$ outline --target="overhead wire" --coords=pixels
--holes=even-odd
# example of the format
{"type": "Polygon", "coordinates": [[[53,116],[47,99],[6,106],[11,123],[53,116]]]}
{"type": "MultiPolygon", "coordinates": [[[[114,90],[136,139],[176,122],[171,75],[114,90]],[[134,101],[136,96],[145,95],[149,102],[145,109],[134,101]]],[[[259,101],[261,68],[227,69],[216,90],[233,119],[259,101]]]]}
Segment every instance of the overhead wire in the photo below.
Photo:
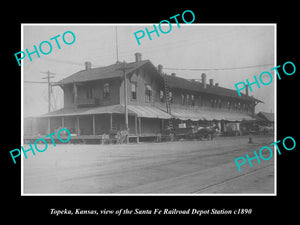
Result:
{"type": "Polygon", "coordinates": [[[231,70],[246,69],[251,68],[262,67],[272,65],[274,65],[274,63],[270,63],[268,64],[253,65],[247,66],[236,67],[222,68],[174,68],[164,67],[165,70],[178,70],[195,71],[210,71],[227,70],[231,70]]]}

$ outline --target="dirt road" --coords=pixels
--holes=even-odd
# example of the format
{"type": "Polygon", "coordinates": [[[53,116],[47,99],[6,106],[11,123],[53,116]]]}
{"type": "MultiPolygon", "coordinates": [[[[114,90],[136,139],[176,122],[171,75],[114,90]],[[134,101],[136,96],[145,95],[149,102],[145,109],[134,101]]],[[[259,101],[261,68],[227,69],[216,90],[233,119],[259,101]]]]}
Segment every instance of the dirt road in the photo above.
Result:
{"type": "Polygon", "coordinates": [[[41,153],[37,152],[35,156],[28,155],[28,159],[23,160],[24,166],[23,173],[24,194],[112,194],[212,194],[216,193],[223,194],[227,193],[238,194],[244,193],[267,194],[274,194],[274,157],[267,161],[263,161],[259,164],[253,159],[253,167],[244,164],[240,173],[235,163],[234,159],[246,154],[253,155],[253,151],[258,150],[263,146],[269,146],[273,141],[273,137],[254,137],[254,144],[248,144],[248,137],[220,137],[210,141],[184,141],[161,143],[149,143],[113,145],[82,145],[70,144],[53,146],[49,145],[47,150],[41,153]]]}

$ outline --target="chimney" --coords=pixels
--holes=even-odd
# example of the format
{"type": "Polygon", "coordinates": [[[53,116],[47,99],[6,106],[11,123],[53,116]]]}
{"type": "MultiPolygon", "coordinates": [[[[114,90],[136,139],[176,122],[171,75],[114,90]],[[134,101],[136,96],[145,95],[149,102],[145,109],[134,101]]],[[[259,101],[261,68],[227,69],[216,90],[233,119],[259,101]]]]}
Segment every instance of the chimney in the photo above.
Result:
{"type": "Polygon", "coordinates": [[[205,89],[206,87],[206,75],[207,74],[203,73],[201,75],[203,88],[205,89]]]}
{"type": "Polygon", "coordinates": [[[161,75],[163,72],[163,67],[160,63],[158,66],[158,71],[161,75]]]}
{"type": "Polygon", "coordinates": [[[176,73],[171,73],[171,76],[175,77],[176,75],[176,73]]]}
{"type": "Polygon", "coordinates": [[[142,54],[137,52],[136,54],[135,52],[135,62],[139,62],[142,61],[142,54]]]}
{"type": "Polygon", "coordinates": [[[249,96],[249,87],[247,83],[246,86],[246,96],[249,96]]]}
{"type": "Polygon", "coordinates": [[[209,83],[211,87],[212,87],[214,83],[213,80],[214,79],[209,79],[209,83]]]}
{"type": "Polygon", "coordinates": [[[91,69],[92,65],[91,62],[87,61],[85,63],[85,70],[87,70],[91,69]]]}

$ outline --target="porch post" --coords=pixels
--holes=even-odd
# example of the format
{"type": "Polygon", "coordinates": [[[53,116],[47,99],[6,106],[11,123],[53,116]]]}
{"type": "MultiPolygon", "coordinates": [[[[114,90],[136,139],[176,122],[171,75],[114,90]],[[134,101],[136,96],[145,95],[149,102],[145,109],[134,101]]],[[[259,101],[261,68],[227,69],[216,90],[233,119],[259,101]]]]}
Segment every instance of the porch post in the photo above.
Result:
{"type": "Polygon", "coordinates": [[[110,117],[110,130],[112,130],[113,122],[113,117],[111,112],[110,117]]]}
{"type": "Polygon", "coordinates": [[[134,118],[135,120],[135,135],[139,134],[138,133],[137,128],[137,118],[136,114],[134,118]]]}
{"type": "Polygon", "coordinates": [[[51,132],[51,128],[50,117],[48,117],[47,122],[47,133],[50,134],[51,132]]]}
{"type": "Polygon", "coordinates": [[[93,134],[95,137],[95,116],[93,113],[92,118],[92,122],[93,130],[93,134]]]}
{"type": "Polygon", "coordinates": [[[63,129],[64,127],[64,117],[62,115],[61,120],[61,125],[63,129]]]}
{"type": "Polygon", "coordinates": [[[139,135],[140,137],[142,133],[141,130],[141,117],[138,117],[139,125],[139,135]]]}
{"type": "Polygon", "coordinates": [[[77,116],[77,127],[76,125],[77,129],[77,136],[80,136],[80,123],[79,116],[77,116]]]}
{"type": "Polygon", "coordinates": [[[74,104],[74,108],[77,109],[78,103],[78,91],[76,83],[73,83],[73,92],[74,104]]]}

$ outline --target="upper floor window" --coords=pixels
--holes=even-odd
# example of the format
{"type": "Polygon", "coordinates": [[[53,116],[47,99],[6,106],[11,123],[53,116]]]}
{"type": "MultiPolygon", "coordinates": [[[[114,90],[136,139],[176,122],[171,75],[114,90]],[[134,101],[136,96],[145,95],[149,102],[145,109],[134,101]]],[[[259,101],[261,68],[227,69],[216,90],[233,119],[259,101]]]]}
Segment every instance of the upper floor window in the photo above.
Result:
{"type": "Polygon", "coordinates": [[[131,98],[132,100],[136,100],[137,98],[137,83],[133,82],[131,84],[131,98]]]}
{"type": "Polygon", "coordinates": [[[248,112],[249,110],[249,104],[247,102],[245,105],[245,111],[248,112]]]}
{"type": "Polygon", "coordinates": [[[210,99],[211,107],[214,108],[215,101],[213,100],[215,99],[210,99]]]}
{"type": "Polygon", "coordinates": [[[203,97],[199,96],[199,100],[201,108],[204,104],[203,103],[203,97]]]}
{"type": "Polygon", "coordinates": [[[238,106],[236,102],[234,104],[234,110],[237,110],[238,106]]]}
{"type": "Polygon", "coordinates": [[[104,98],[108,98],[110,94],[110,85],[107,83],[105,83],[103,89],[103,96],[104,98]]]}
{"type": "Polygon", "coordinates": [[[186,104],[189,105],[190,105],[190,95],[188,93],[186,96],[186,104]]]}
{"type": "Polygon", "coordinates": [[[195,104],[194,95],[191,95],[191,105],[194,106],[195,104]]]}
{"type": "Polygon", "coordinates": [[[172,103],[173,103],[173,96],[171,91],[169,91],[169,102],[172,103]]]}
{"type": "Polygon", "coordinates": [[[237,110],[241,110],[241,102],[238,102],[237,105],[237,110]]]}
{"type": "Polygon", "coordinates": [[[146,84],[145,85],[145,100],[148,101],[152,101],[152,89],[150,85],[146,84]]]}
{"type": "Polygon", "coordinates": [[[87,88],[86,91],[86,98],[88,99],[92,99],[93,97],[93,89],[91,88],[87,88]]]}
{"type": "Polygon", "coordinates": [[[218,104],[219,108],[222,108],[222,100],[220,98],[218,104]]]}
{"type": "Polygon", "coordinates": [[[160,90],[160,102],[163,102],[164,100],[164,94],[163,90],[160,90]]]}

